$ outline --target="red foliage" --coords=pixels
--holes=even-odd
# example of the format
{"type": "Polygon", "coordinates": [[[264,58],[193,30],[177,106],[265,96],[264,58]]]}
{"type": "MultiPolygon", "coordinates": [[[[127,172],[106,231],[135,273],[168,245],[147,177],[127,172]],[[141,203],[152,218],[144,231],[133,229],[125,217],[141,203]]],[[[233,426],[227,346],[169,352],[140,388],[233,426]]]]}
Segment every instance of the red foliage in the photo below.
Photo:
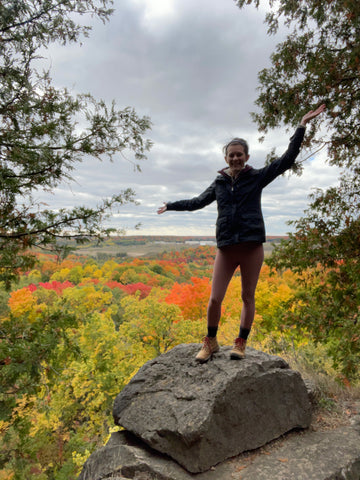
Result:
{"type": "Polygon", "coordinates": [[[123,289],[124,285],[117,281],[113,280],[110,280],[106,282],[105,285],[112,289],[114,288],[118,288],[123,289]]]}
{"type": "Polygon", "coordinates": [[[146,285],[140,282],[131,284],[124,285],[116,281],[112,280],[111,280],[104,284],[110,288],[119,288],[129,294],[135,294],[136,292],[140,292],[140,299],[142,299],[148,296],[152,288],[150,285],[146,285]]]}
{"type": "Polygon", "coordinates": [[[135,294],[138,290],[140,293],[140,299],[144,298],[148,296],[150,292],[152,287],[148,285],[146,285],[140,282],[132,284],[124,285],[122,286],[123,290],[127,292],[129,294],[135,294]]]}
{"type": "Polygon", "coordinates": [[[75,285],[68,281],[62,282],[57,281],[53,280],[55,281],[49,282],[39,283],[39,286],[49,290],[53,290],[59,295],[61,295],[63,291],[64,290],[68,288],[75,287],[73,286],[75,285]]]}

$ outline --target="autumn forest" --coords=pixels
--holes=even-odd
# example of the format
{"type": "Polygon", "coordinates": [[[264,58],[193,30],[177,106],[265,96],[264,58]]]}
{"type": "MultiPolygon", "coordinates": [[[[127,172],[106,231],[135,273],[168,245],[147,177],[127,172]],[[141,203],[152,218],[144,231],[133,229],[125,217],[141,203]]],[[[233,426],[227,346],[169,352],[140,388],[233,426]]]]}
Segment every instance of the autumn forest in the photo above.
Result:
{"type": "MultiPolygon", "coordinates": [[[[235,64],[241,65],[241,80],[249,81],[245,62],[235,62],[231,55],[226,68],[219,68],[229,51],[219,48],[220,40],[232,38],[211,23],[211,36],[215,39],[219,61],[210,60],[216,75],[209,74],[208,55],[198,55],[206,78],[215,86],[212,93],[200,83],[197,69],[185,79],[196,80],[191,88],[178,88],[181,71],[176,61],[176,82],[168,74],[168,55],[162,65],[176,92],[185,91],[186,103],[178,99],[182,107],[191,103],[186,92],[193,90],[205,98],[206,109],[195,107],[182,118],[168,102],[157,112],[159,102],[153,100],[138,107],[155,118],[137,114],[135,107],[119,107],[115,101],[98,99],[90,93],[78,91],[76,72],[92,78],[80,60],[76,68],[68,70],[65,85],[52,80],[50,46],[62,51],[57,58],[73,57],[66,49],[71,45],[77,48],[89,37],[94,21],[107,26],[115,7],[126,3],[111,0],[13,0],[0,2],[0,480],[75,480],[91,453],[105,443],[114,427],[111,407],[116,396],[145,362],[182,343],[200,343],[206,333],[206,319],[215,249],[211,244],[163,248],[161,244],[139,253],[139,245],[147,241],[139,236],[137,245],[130,245],[122,223],[112,227],[111,219],[119,212],[123,219],[141,222],[121,208],[138,202],[135,192],[121,181],[124,159],[137,173],[157,137],[158,147],[150,167],[161,178],[158,168],[173,181],[177,170],[165,159],[170,151],[181,158],[179,146],[209,145],[195,160],[201,174],[219,132],[239,128],[239,119],[220,130],[203,126],[210,116],[218,122],[226,104],[238,115],[232,99],[239,99],[241,105],[245,95],[237,79],[235,91],[223,80],[235,64]],[[116,189],[102,184],[98,162],[117,161],[116,189]],[[79,184],[77,173],[81,164],[98,166],[85,177],[89,190],[72,198],[79,184]],[[65,203],[49,205],[47,199],[66,185],[65,203]],[[224,86],[223,102],[219,94],[219,82],[213,80],[220,71],[224,86]],[[91,243],[104,240],[102,249],[94,253],[91,243]],[[178,133],[195,120],[190,135],[178,133]],[[159,136],[151,135],[152,125],[159,136]]],[[[251,116],[261,143],[269,133],[274,139],[284,127],[292,131],[305,113],[327,104],[322,116],[310,123],[303,145],[305,161],[323,154],[326,167],[337,168],[337,181],[312,190],[302,216],[286,223],[290,226],[287,241],[269,242],[256,293],[256,311],[248,346],[282,357],[305,377],[317,382],[318,405],[329,410],[336,404],[335,392],[355,393],[360,398],[360,1],[271,0],[264,22],[268,36],[280,33],[279,41],[252,85],[259,94],[254,103],[255,112],[241,108],[240,116],[251,116]]],[[[231,345],[238,332],[241,304],[241,279],[238,272],[232,279],[223,304],[218,340],[223,345],[231,345]]],[[[234,0],[235,14],[243,26],[245,15],[260,4],[259,0],[234,0]]],[[[164,192],[144,175],[138,189],[149,192],[150,205],[164,192]]],[[[143,62],[136,56],[131,30],[131,52],[115,47],[116,60],[128,58],[131,66],[143,62]]],[[[196,42],[189,45],[191,53],[204,44],[207,54],[211,50],[198,29],[194,29],[196,42]]],[[[128,97],[114,76],[121,106],[140,96],[128,97]]],[[[173,35],[177,51],[182,52],[181,41],[190,42],[187,33],[173,35]]],[[[281,204],[272,199],[272,212],[286,216],[281,204]]],[[[292,174],[302,175],[303,159],[292,165],[292,174]]],[[[126,64],[119,66],[119,74],[130,85],[126,64]]],[[[98,78],[101,90],[110,95],[107,83],[98,78]]],[[[111,50],[108,34],[103,34],[105,51],[111,50]]],[[[285,198],[296,206],[299,192],[285,198]]],[[[234,37],[236,52],[241,52],[241,38],[234,37]]],[[[134,27],[122,16],[120,25],[134,27]]],[[[198,65],[184,56],[184,65],[198,65]]],[[[208,15],[191,14],[191,21],[208,15]]],[[[161,94],[171,91],[165,81],[161,94]]],[[[95,62],[96,78],[102,67],[95,62]]],[[[256,44],[262,36],[256,27],[256,44]]],[[[154,53],[148,42],[144,51],[154,53]]],[[[165,52],[173,52],[166,41],[165,52]]]]}
{"type": "MultiPolygon", "coordinates": [[[[167,251],[147,257],[98,260],[89,256],[71,254],[61,261],[54,255],[38,254],[39,266],[21,275],[20,282],[11,292],[0,291],[1,338],[0,342],[2,419],[0,423],[1,435],[1,479],[73,479],[91,452],[104,443],[114,427],[111,412],[114,398],[143,364],[180,343],[199,343],[205,332],[207,304],[210,292],[215,246],[199,246],[195,248],[167,251]]],[[[344,387],[357,379],[352,366],[341,355],[341,339],[335,334],[326,334],[327,342],[318,335],[327,328],[325,322],[318,324],[318,331],[300,315],[303,292],[307,279],[286,269],[278,271],[264,264],[257,289],[257,308],[250,346],[275,354],[300,356],[313,368],[334,376],[344,387]]],[[[238,272],[231,283],[224,302],[219,337],[220,343],[231,345],[237,333],[241,308],[241,280],[238,272]]]]}

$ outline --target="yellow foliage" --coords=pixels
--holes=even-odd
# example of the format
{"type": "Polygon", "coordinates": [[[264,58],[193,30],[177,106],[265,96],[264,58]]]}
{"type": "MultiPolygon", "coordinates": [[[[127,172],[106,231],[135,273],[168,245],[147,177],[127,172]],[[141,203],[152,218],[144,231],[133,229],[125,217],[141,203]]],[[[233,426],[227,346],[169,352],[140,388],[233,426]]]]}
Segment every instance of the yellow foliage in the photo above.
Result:
{"type": "Polygon", "coordinates": [[[80,314],[78,313],[83,313],[89,314],[95,311],[101,311],[106,309],[109,304],[110,306],[112,299],[112,292],[103,292],[102,290],[98,290],[92,285],[86,285],[80,288],[65,289],[63,293],[63,299],[67,301],[69,305],[71,305],[73,309],[73,313],[80,314]]]}
{"type": "Polygon", "coordinates": [[[31,423],[32,425],[29,431],[29,437],[34,438],[43,431],[50,431],[55,432],[61,429],[63,425],[58,413],[53,409],[48,408],[44,411],[40,411],[35,408],[32,413],[31,423]]]}
{"type": "Polygon", "coordinates": [[[242,289],[241,284],[241,278],[238,276],[234,276],[231,281],[229,285],[223,302],[222,311],[222,318],[231,318],[236,319],[237,323],[237,331],[239,326],[242,305],[242,301],[241,294],[242,289]]]}
{"type": "Polygon", "coordinates": [[[32,270],[28,275],[28,279],[29,283],[37,283],[40,281],[41,281],[42,276],[40,271],[38,270],[32,270]]]}
{"type": "Polygon", "coordinates": [[[88,265],[84,266],[83,271],[84,277],[95,278],[94,272],[98,269],[98,268],[96,264],[86,264],[88,265]]]}
{"type": "Polygon", "coordinates": [[[15,474],[13,470],[7,469],[4,469],[0,470],[0,480],[11,480],[14,478],[15,474]]]}
{"type": "MultiPolygon", "coordinates": [[[[107,261],[103,264],[101,269],[102,277],[105,280],[111,280],[112,278],[113,272],[116,268],[118,265],[115,261],[111,260],[110,260],[108,261],[107,261]]],[[[100,277],[95,277],[98,278],[100,277]]]]}
{"type": "MultiPolygon", "coordinates": [[[[33,295],[31,291],[27,288],[23,288],[18,290],[11,292],[10,297],[8,303],[12,313],[15,318],[20,318],[29,313],[34,313],[33,310],[36,304],[36,300],[33,295]]],[[[29,319],[31,321],[35,320],[36,316],[32,315],[29,319]]]]}
{"type": "Polygon", "coordinates": [[[72,459],[75,465],[79,466],[77,467],[82,467],[86,461],[89,457],[91,453],[90,451],[86,449],[84,454],[81,454],[77,452],[72,452],[72,459]]]}
{"type": "Polygon", "coordinates": [[[69,279],[70,271],[71,271],[70,268],[64,268],[58,271],[57,271],[51,276],[50,281],[54,281],[52,280],[63,282],[69,279]]]}
{"type": "Polygon", "coordinates": [[[122,299],[121,305],[124,310],[123,317],[124,321],[120,327],[119,332],[122,338],[130,344],[141,343],[147,351],[146,360],[165,352],[170,348],[179,342],[175,337],[174,325],[182,320],[180,309],[177,305],[169,304],[161,301],[164,295],[161,291],[154,289],[150,295],[144,299],[140,300],[139,296],[127,296],[122,299]]]}
{"type": "Polygon", "coordinates": [[[28,414],[29,408],[31,409],[32,403],[36,400],[36,396],[23,395],[23,396],[16,399],[16,406],[13,408],[12,413],[12,419],[21,418],[28,414]]]}
{"type": "Polygon", "coordinates": [[[11,424],[12,423],[1,420],[0,421],[0,435],[4,435],[11,425],[11,424]]]}

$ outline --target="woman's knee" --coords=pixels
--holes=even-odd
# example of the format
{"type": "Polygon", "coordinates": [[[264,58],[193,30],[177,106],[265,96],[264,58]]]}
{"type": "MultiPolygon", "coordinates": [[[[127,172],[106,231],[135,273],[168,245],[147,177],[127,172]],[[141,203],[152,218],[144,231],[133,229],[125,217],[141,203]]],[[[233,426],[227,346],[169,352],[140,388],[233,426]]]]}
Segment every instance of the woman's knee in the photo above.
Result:
{"type": "Polygon", "coordinates": [[[211,296],[208,303],[208,308],[220,308],[222,303],[222,298],[211,296]]]}
{"type": "Polygon", "coordinates": [[[248,305],[254,305],[255,303],[255,294],[256,293],[252,292],[243,291],[241,295],[243,303],[243,304],[248,305]]]}

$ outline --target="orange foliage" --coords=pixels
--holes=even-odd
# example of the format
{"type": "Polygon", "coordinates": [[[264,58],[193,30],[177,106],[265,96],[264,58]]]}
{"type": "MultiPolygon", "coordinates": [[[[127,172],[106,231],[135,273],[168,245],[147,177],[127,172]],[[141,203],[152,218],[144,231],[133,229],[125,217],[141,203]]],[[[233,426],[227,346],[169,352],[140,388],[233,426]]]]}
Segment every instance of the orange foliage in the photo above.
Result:
{"type": "Polygon", "coordinates": [[[41,273],[49,278],[58,268],[58,266],[54,261],[46,260],[41,264],[40,269],[41,273]]]}
{"type": "Polygon", "coordinates": [[[67,258],[62,261],[58,268],[58,270],[60,270],[66,268],[72,269],[73,268],[77,266],[81,266],[83,264],[82,263],[76,255],[69,255],[67,258]]]}
{"type": "Polygon", "coordinates": [[[11,291],[10,297],[8,301],[8,304],[14,316],[20,318],[24,315],[32,312],[35,305],[36,301],[31,291],[26,287],[12,292],[11,291]]]}
{"type": "Polygon", "coordinates": [[[89,284],[98,285],[100,281],[98,278],[87,278],[78,284],[80,286],[84,286],[89,284]]]}
{"type": "Polygon", "coordinates": [[[165,301],[170,304],[175,304],[180,307],[184,318],[195,320],[206,316],[208,302],[211,290],[211,287],[209,278],[203,278],[191,277],[191,284],[183,284],[175,283],[171,289],[169,294],[165,297],[165,301]]]}

